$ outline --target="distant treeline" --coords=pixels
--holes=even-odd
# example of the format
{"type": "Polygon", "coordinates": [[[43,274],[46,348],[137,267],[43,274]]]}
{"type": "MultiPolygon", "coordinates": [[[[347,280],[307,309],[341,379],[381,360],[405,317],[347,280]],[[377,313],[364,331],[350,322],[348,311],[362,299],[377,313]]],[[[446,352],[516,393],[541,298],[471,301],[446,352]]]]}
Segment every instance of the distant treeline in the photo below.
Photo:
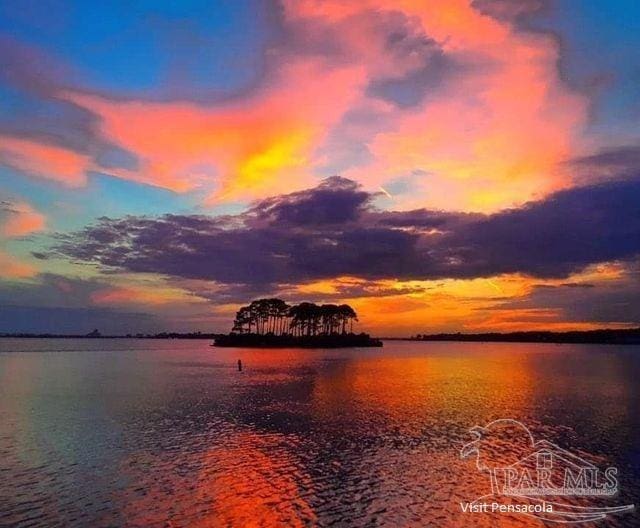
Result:
{"type": "Polygon", "coordinates": [[[289,305],[283,300],[277,298],[257,299],[237,311],[231,334],[247,334],[309,337],[353,333],[353,323],[358,320],[356,312],[347,304],[336,305],[332,304],[317,305],[311,302],[305,302],[295,305],[289,305]]]}
{"type": "Polygon", "coordinates": [[[484,333],[474,334],[452,333],[430,334],[418,334],[409,340],[432,341],[458,341],[481,342],[498,342],[571,343],[614,344],[640,344],[640,328],[632,329],[609,329],[582,331],[555,332],[549,331],[528,331],[505,333],[484,333]]]}

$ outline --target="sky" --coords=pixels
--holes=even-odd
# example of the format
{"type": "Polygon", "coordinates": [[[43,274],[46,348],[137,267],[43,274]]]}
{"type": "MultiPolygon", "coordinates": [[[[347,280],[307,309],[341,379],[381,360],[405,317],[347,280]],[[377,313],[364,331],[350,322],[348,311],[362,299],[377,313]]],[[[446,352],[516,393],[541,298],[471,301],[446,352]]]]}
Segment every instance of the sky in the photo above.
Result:
{"type": "Polygon", "coordinates": [[[255,298],[277,296],[290,302],[349,303],[358,311],[361,329],[392,337],[419,333],[622,328],[640,325],[640,5],[634,0],[447,0],[344,1],[338,0],[131,1],[7,0],[0,3],[0,332],[123,333],[170,331],[228,331],[237,308],[255,298]]]}

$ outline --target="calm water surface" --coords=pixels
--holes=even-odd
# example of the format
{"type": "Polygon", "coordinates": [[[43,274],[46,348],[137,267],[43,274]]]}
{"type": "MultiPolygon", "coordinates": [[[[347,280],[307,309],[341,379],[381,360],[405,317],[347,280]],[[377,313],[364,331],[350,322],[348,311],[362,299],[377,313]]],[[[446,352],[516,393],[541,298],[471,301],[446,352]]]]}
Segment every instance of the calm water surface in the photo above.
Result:
{"type": "MultiPolygon", "coordinates": [[[[198,527],[299,526],[544,526],[537,519],[511,515],[462,514],[459,504],[490,492],[488,477],[477,470],[473,459],[459,459],[459,449],[472,438],[468,428],[500,418],[515,418],[527,424],[537,438],[544,438],[602,465],[618,467],[620,493],[613,499],[601,499],[596,505],[640,504],[640,347],[573,345],[386,342],[384,349],[354,349],[329,351],[213,349],[204,341],[118,340],[0,340],[0,526],[194,526],[198,527]],[[244,372],[237,372],[237,358],[244,362],[244,372]]],[[[609,518],[597,526],[640,526],[637,511],[609,518]]]]}

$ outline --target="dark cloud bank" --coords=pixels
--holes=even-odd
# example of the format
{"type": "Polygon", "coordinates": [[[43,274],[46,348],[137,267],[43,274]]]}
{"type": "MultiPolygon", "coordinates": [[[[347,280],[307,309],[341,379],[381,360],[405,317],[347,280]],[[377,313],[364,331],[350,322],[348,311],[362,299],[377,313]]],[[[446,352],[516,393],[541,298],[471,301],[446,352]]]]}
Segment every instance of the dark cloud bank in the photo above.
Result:
{"type": "Polygon", "coordinates": [[[470,278],[517,272],[541,278],[564,277],[593,263],[625,259],[640,254],[640,180],[636,178],[565,190],[519,208],[488,215],[449,212],[421,209],[403,212],[380,211],[372,205],[375,195],[363,191],[355,182],[334,176],[313,189],[263,200],[244,213],[236,216],[168,215],[156,218],[130,216],[119,219],[105,218],[79,232],[61,236],[54,253],[78,261],[93,263],[110,270],[159,273],[182,278],[213,280],[220,283],[262,285],[292,283],[348,275],[371,279],[397,278],[406,279],[470,278]]]}

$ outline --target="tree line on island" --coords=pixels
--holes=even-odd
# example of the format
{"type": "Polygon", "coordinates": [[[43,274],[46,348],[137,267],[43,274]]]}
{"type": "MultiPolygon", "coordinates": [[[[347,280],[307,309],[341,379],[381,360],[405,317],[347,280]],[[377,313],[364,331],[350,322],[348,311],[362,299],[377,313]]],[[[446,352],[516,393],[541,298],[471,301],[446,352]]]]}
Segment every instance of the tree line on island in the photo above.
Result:
{"type": "Polygon", "coordinates": [[[353,323],[358,320],[355,310],[347,304],[324,304],[320,305],[310,302],[305,302],[295,305],[290,305],[278,298],[256,300],[238,310],[233,325],[232,334],[249,334],[283,336],[306,337],[340,335],[353,334],[353,323]]]}
{"type": "Polygon", "coordinates": [[[214,341],[214,346],[222,347],[257,348],[334,348],[357,347],[383,347],[383,342],[364,333],[354,334],[353,329],[354,322],[359,320],[355,310],[347,304],[316,304],[312,302],[302,302],[292,306],[277,298],[265,298],[256,300],[238,310],[235,317],[231,333],[217,336],[214,341]]]}

